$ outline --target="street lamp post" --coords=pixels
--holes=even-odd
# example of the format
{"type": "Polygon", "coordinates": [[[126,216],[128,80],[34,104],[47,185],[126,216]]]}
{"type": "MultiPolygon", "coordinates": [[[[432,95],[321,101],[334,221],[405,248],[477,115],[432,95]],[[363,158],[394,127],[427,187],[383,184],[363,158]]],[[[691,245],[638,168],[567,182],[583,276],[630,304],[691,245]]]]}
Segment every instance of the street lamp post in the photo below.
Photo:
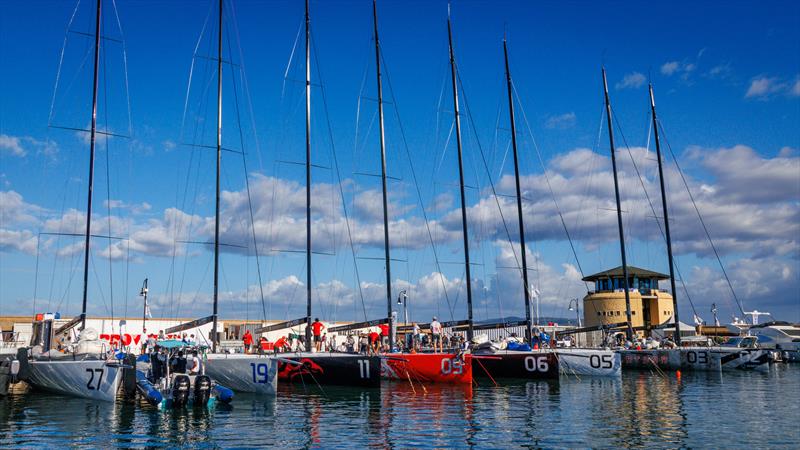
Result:
{"type": "Polygon", "coordinates": [[[576,298],[574,298],[570,300],[568,310],[577,312],[576,313],[577,325],[580,329],[581,325],[580,317],[579,304],[579,300],[576,298]],[[573,309],[573,305],[574,303],[574,307],[573,309]]]}
{"type": "Polygon", "coordinates": [[[404,321],[405,325],[408,325],[408,321],[407,300],[408,296],[406,290],[401,290],[398,296],[397,305],[403,304],[404,314],[404,321]]]}

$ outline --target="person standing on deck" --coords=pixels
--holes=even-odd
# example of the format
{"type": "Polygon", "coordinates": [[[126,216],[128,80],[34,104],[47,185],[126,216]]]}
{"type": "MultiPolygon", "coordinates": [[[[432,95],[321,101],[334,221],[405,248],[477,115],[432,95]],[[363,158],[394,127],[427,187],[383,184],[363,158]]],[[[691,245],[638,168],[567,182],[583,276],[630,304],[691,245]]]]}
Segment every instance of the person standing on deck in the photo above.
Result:
{"type": "Polygon", "coordinates": [[[250,350],[253,343],[253,337],[250,331],[251,330],[246,330],[246,331],[243,337],[244,353],[250,353],[250,350]]]}
{"type": "Polygon", "coordinates": [[[414,351],[418,351],[421,343],[421,330],[418,323],[414,322],[413,324],[412,345],[413,346],[411,346],[414,351]]]}
{"type": "Polygon", "coordinates": [[[386,348],[388,352],[389,340],[389,325],[387,324],[380,324],[379,326],[380,330],[380,333],[381,345],[386,348]]]}
{"type": "Polygon", "coordinates": [[[442,327],[440,323],[435,316],[434,316],[430,325],[431,331],[432,347],[433,345],[434,352],[436,352],[437,345],[438,343],[439,353],[443,352],[442,341],[442,327]]]}
{"type": "Polygon", "coordinates": [[[311,324],[312,329],[313,339],[316,351],[319,352],[321,351],[322,343],[322,331],[326,328],[319,320],[319,318],[315,318],[315,321],[311,324]]]}

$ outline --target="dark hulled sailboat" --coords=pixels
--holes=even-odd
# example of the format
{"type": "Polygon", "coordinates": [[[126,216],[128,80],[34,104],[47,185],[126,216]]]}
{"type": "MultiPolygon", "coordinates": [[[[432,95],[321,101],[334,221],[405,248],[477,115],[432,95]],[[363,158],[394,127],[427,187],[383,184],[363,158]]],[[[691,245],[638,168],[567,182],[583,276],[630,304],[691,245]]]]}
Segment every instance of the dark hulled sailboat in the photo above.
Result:
{"type": "MultiPolygon", "coordinates": [[[[555,353],[547,348],[539,350],[520,351],[508,350],[485,351],[478,350],[474,351],[475,375],[480,377],[499,378],[525,378],[530,379],[557,378],[559,373],[558,360],[555,353]]],[[[503,38],[503,43],[511,138],[515,176],[516,200],[521,252],[523,289],[526,314],[525,327],[525,338],[528,343],[532,342],[532,326],[530,292],[530,286],[528,280],[528,269],[520,183],[512,82],[508,58],[507,40],[503,38]]]]}
{"type": "MultiPolygon", "coordinates": [[[[359,354],[332,352],[317,352],[306,351],[282,354],[278,366],[278,379],[282,381],[304,383],[317,383],[321,385],[339,385],[365,387],[377,387],[380,383],[380,361],[378,357],[359,354]]],[[[311,350],[312,340],[311,326],[312,314],[312,285],[311,212],[311,77],[310,56],[310,25],[309,0],[305,0],[305,96],[306,180],[306,280],[307,308],[305,317],[258,328],[254,332],[259,333],[289,328],[306,323],[305,340],[307,349],[311,350]]],[[[381,319],[374,324],[385,323],[386,319],[381,319]]],[[[361,326],[373,326],[372,322],[361,326]]],[[[337,328],[332,328],[328,330],[336,332],[337,328]]]]}

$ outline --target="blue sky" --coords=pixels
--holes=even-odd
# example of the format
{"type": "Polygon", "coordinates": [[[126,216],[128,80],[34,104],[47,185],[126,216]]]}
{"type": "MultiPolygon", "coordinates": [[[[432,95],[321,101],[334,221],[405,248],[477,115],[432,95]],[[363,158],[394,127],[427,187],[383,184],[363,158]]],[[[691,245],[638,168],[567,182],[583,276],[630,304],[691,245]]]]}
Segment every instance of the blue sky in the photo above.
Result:
{"type": "MultiPolygon", "coordinates": [[[[653,81],[660,120],[744,308],[770,311],[779,319],[800,321],[800,126],[800,6],[793,2],[698,4],[691,2],[499,2],[455,1],[452,6],[456,54],[462,84],[463,132],[477,318],[523,314],[520,275],[509,241],[517,236],[512,183],[501,40],[507,33],[517,101],[525,218],[533,282],[541,293],[541,315],[569,316],[568,299],[586,294],[546,183],[551,182],[585,275],[619,265],[607,136],[602,119],[601,65],[607,66],[612,102],[622,133],[617,136],[630,264],[667,272],[665,249],[641,184],[661,215],[646,88],[653,81]],[[493,197],[480,154],[482,148],[499,197],[493,197]],[[633,157],[643,175],[641,183],[630,162],[633,157]],[[539,164],[533,137],[546,167],[539,164]]],[[[178,242],[207,240],[213,227],[213,150],[181,144],[214,145],[215,74],[211,62],[216,19],[208,2],[117,1],[122,33],[118,30],[112,2],[105,2],[103,64],[99,113],[102,128],[132,137],[99,141],[94,219],[98,233],[129,238],[115,243],[94,240],[89,311],[102,315],[113,314],[139,314],[138,285],[149,276],[155,317],[193,316],[210,314],[211,258],[207,246],[178,242]]],[[[75,31],[91,33],[93,2],[6,2],[0,4],[0,226],[0,314],[28,314],[42,309],[79,313],[81,272],[80,241],[43,235],[36,250],[39,232],[80,231],[84,213],[88,148],[84,135],[47,126],[87,127],[89,119],[91,40],[75,31]],[[66,26],[75,14],[64,48],[66,26]]],[[[446,28],[447,5],[444,1],[378,1],[381,46],[393,97],[385,77],[387,150],[390,184],[394,295],[407,288],[414,320],[464,318],[464,287],[454,137],[448,137],[452,122],[446,28]],[[438,267],[421,213],[424,205],[440,263],[438,267]],[[412,179],[411,164],[419,180],[421,203],[412,179]],[[411,157],[406,156],[398,115],[411,157]]],[[[385,315],[383,262],[382,239],[379,187],[379,166],[375,114],[374,56],[370,1],[312,1],[313,142],[315,250],[314,265],[314,311],[328,320],[352,320],[385,315]],[[362,288],[359,294],[346,226],[349,222],[362,288]],[[334,170],[333,149],[340,167],[341,184],[334,170]],[[344,221],[340,185],[350,221],[344,221]]],[[[278,251],[304,248],[304,178],[302,166],[304,139],[302,40],[294,47],[303,12],[302,2],[244,0],[227,9],[224,57],[236,65],[224,67],[223,146],[246,152],[268,319],[292,318],[303,314],[305,271],[303,255],[278,251]]],[[[250,248],[227,247],[222,258],[222,316],[263,317],[241,155],[230,152],[223,156],[223,241],[250,248]]],[[[717,303],[722,321],[740,315],[677,171],[670,164],[667,179],[678,266],[698,314],[710,321],[710,303],[717,303]]],[[[686,294],[679,289],[684,322],[692,319],[686,294]]]]}

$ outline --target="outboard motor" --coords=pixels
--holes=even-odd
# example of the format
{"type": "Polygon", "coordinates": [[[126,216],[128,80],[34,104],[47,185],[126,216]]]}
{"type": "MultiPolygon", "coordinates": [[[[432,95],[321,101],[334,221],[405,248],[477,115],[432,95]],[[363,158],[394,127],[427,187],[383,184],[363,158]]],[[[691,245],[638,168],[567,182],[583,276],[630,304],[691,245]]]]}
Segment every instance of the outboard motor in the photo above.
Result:
{"type": "Polygon", "coordinates": [[[190,391],[190,378],[186,375],[176,375],[173,381],[172,394],[172,404],[176,407],[181,407],[187,404],[188,402],[190,391]]]}
{"type": "Polygon", "coordinates": [[[203,406],[207,405],[210,397],[211,391],[212,386],[210,377],[205,375],[199,375],[195,377],[194,390],[194,406],[203,406]]]}

